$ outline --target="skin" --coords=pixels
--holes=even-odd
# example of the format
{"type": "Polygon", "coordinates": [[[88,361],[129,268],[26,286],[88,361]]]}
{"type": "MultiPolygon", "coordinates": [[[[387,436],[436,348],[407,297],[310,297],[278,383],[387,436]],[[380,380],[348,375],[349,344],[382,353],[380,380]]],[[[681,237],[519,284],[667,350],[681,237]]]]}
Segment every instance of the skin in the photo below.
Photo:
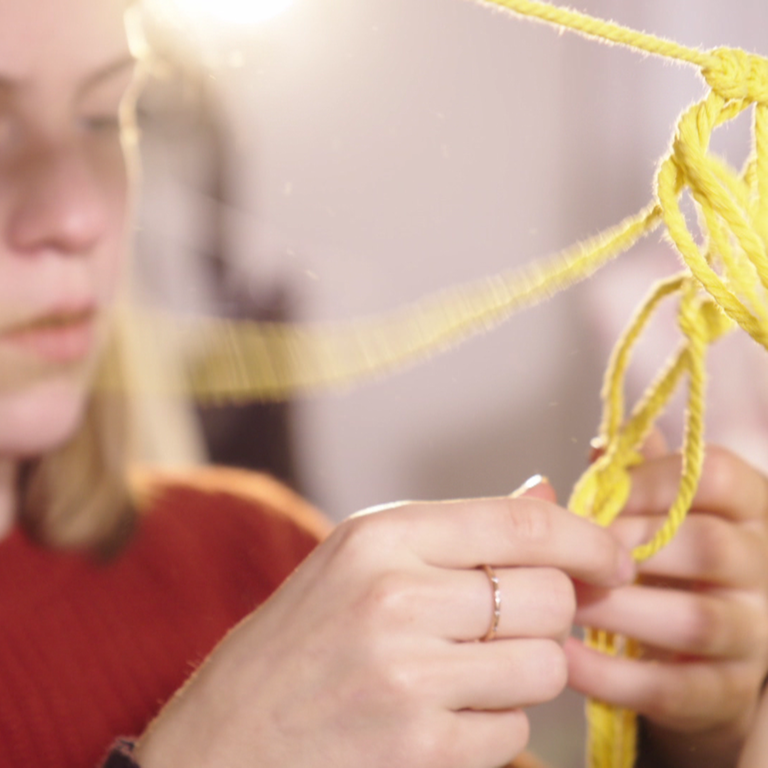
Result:
{"type": "MultiPolygon", "coordinates": [[[[573,638],[566,645],[570,684],[582,693],[636,710],[645,717],[649,749],[641,765],[681,768],[700,766],[705,755],[708,768],[734,766],[747,734],[751,730],[762,684],[768,668],[768,479],[729,451],[711,446],[707,451],[702,481],[689,516],[671,543],[639,567],[639,583],[608,591],[586,585],[578,586],[577,623],[619,632],[636,638],[644,645],[641,660],[612,659],[595,653],[573,638]]],[[[611,531],[629,548],[648,540],[661,524],[676,493],[681,469],[679,455],[665,454],[657,439],[647,461],[633,471],[633,490],[625,511],[611,531]]]]}

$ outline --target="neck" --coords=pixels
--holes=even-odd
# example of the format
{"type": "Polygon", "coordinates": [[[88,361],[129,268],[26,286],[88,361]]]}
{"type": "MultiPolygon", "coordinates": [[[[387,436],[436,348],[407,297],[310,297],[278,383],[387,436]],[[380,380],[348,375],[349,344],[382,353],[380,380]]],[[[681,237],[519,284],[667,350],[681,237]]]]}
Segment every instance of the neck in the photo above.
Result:
{"type": "Polygon", "coordinates": [[[18,464],[14,461],[0,459],[0,541],[9,533],[15,522],[17,501],[17,478],[18,464]]]}

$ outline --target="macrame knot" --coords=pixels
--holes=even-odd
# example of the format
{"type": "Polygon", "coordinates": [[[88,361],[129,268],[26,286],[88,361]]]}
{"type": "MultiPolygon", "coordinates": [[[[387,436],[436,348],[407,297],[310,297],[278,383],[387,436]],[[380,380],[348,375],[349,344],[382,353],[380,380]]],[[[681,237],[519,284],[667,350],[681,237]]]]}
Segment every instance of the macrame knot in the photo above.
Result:
{"type": "Polygon", "coordinates": [[[760,103],[768,103],[768,60],[761,56],[740,50],[727,48],[720,48],[711,51],[708,63],[702,69],[702,75],[713,91],[727,100],[743,100],[760,103]]]}
{"type": "Polygon", "coordinates": [[[579,515],[587,517],[604,526],[609,525],[620,513],[628,499],[631,488],[631,483],[628,467],[638,463],[641,458],[633,452],[628,456],[619,458],[614,451],[609,451],[592,464],[580,479],[569,502],[571,509],[579,515]]]}
{"type": "Polygon", "coordinates": [[[706,342],[709,346],[731,330],[732,330],[735,324],[733,320],[726,315],[716,302],[711,299],[708,299],[701,302],[699,309],[699,316],[706,335],[706,342]]]}

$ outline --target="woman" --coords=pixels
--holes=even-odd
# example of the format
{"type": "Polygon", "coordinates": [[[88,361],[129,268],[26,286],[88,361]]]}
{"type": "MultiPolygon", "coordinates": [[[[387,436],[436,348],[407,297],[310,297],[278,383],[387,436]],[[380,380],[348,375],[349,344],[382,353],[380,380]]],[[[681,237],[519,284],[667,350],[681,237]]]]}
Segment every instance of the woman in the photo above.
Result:
{"type": "Polygon", "coordinates": [[[131,176],[125,157],[136,78],[118,3],[107,0],[0,0],[0,619],[0,765],[94,766],[116,736],[133,737],[115,747],[110,763],[144,766],[370,766],[491,768],[517,758],[529,732],[523,707],[557,697],[570,675],[578,688],[635,704],[652,718],[651,743],[663,756],[701,742],[728,755],[739,748],[765,669],[766,621],[762,510],[730,499],[732,488],[757,487],[763,479],[728,454],[718,459],[722,484],[699,494],[700,519],[718,519],[718,538],[697,558],[704,527],[691,523],[675,545],[645,570],[676,596],[638,628],[629,612],[653,588],[629,586],[636,574],[627,549],[651,529],[670,492],[675,458],[660,457],[639,480],[626,520],[610,533],[559,508],[547,483],[536,484],[512,498],[396,506],[350,519],[326,537],[325,524],[307,505],[270,480],[209,469],[181,479],[147,475],[129,488],[125,471],[125,416],[118,398],[91,390],[99,365],[116,365],[119,352],[110,319],[124,258],[131,176]],[[658,663],[617,668],[566,638],[576,617],[621,630],[638,629],[648,646],[679,654],[663,663],[682,688],[659,701],[658,663]],[[693,652],[701,669],[723,682],[694,697],[696,682],[680,672],[693,652]],[[704,605],[711,620],[694,633],[682,632],[679,617],[698,616],[704,605]],[[720,697],[728,682],[736,693],[725,707],[720,697]],[[737,642],[726,629],[739,626],[737,642]]]}

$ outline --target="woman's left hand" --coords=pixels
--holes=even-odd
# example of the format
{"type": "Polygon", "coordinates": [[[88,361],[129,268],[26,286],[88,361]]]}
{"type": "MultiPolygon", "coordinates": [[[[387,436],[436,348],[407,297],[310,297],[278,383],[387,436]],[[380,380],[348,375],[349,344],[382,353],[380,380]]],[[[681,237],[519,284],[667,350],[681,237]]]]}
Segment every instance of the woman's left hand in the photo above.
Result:
{"type": "MultiPolygon", "coordinates": [[[[671,543],[639,567],[639,583],[610,590],[578,584],[578,624],[612,631],[637,639],[643,648],[639,660],[605,657],[573,638],[567,642],[570,686],[589,696],[633,710],[644,716],[656,767],[663,761],[678,768],[706,763],[709,768],[734,765],[750,728],[768,666],[768,480],[748,464],[724,449],[708,448],[701,482],[689,515],[671,543]]],[[[677,492],[682,462],[676,454],[651,459],[633,470],[632,494],[622,516],[611,527],[624,546],[632,547],[649,540],[664,521],[677,492]]]]}

